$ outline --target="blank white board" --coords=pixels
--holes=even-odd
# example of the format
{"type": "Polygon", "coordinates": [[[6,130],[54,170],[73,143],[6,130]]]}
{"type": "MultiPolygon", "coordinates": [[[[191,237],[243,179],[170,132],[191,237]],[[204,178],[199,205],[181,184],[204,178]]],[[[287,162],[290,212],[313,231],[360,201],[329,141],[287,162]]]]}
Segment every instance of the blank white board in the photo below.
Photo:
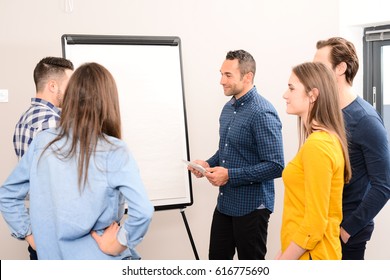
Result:
{"type": "Polygon", "coordinates": [[[72,61],[76,67],[87,62],[96,62],[107,68],[115,78],[118,87],[122,122],[122,136],[138,164],[142,178],[148,192],[149,197],[157,210],[183,208],[193,203],[191,180],[191,176],[182,160],[189,159],[188,140],[181,55],[181,42],[179,37],[149,36],[126,36],[65,34],[61,37],[63,57],[72,61]]]}

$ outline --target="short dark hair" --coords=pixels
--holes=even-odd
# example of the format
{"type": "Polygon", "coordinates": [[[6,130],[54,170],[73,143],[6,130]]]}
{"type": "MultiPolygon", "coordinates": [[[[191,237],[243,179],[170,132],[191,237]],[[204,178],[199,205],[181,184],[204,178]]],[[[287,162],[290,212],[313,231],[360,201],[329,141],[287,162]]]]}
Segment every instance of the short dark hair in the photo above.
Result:
{"type": "Polygon", "coordinates": [[[233,51],[229,51],[226,56],[226,60],[232,60],[236,59],[238,60],[241,76],[242,77],[246,74],[250,72],[254,73],[253,74],[253,78],[255,76],[256,68],[256,63],[252,55],[246,51],[242,50],[237,50],[233,51]]]}
{"type": "Polygon", "coordinates": [[[359,68],[359,62],[358,57],[356,53],[356,50],[353,44],[345,39],[340,37],[333,37],[326,40],[322,40],[318,41],[316,46],[318,50],[319,49],[329,46],[331,49],[329,58],[332,65],[333,71],[341,62],[345,62],[347,64],[347,68],[345,73],[346,81],[351,85],[353,84],[353,80],[357,73],[359,68]]]}
{"type": "Polygon", "coordinates": [[[36,91],[42,90],[45,85],[48,81],[48,80],[54,76],[60,76],[64,75],[67,69],[74,71],[74,67],[73,63],[69,60],[64,58],[58,57],[46,57],[41,59],[34,69],[33,76],[36,88],[36,91]]]}

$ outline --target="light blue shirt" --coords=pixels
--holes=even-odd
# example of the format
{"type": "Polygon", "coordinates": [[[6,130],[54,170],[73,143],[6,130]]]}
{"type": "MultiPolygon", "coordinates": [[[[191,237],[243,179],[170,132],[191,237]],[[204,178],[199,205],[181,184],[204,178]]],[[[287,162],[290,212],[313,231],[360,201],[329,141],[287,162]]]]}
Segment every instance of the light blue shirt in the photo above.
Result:
{"type": "Polygon", "coordinates": [[[91,157],[88,172],[88,183],[82,192],[78,187],[78,176],[76,158],[61,159],[53,152],[52,147],[62,147],[66,150],[70,145],[63,139],[55,143],[42,155],[42,152],[48,143],[56,137],[58,132],[56,129],[49,129],[38,134],[31,144],[27,152],[0,189],[0,210],[14,237],[22,240],[29,234],[33,233],[39,259],[110,259],[139,258],[134,248],[142,241],[148,228],[154,209],[148,198],[135,161],[124,142],[112,137],[107,137],[108,141],[101,139],[98,143],[96,153],[91,157]],[[117,238],[121,244],[127,244],[128,248],[121,255],[113,256],[104,254],[90,234],[92,229],[100,232],[113,222],[123,221],[117,238]],[[25,198],[29,192],[30,198],[30,212],[25,205],[25,198]],[[124,213],[125,201],[128,208],[128,217],[122,220],[124,213]]]}

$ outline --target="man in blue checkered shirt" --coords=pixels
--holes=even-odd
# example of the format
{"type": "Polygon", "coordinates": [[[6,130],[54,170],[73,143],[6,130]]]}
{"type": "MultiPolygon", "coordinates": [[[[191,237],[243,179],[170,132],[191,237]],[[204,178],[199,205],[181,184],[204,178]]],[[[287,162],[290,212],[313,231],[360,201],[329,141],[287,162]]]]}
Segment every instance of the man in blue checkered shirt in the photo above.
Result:
{"type": "Polygon", "coordinates": [[[21,117],[16,125],[13,140],[15,152],[19,159],[23,156],[34,137],[38,132],[50,128],[57,127],[60,119],[60,108],[64,92],[70,77],[74,69],[72,62],[66,59],[57,57],[45,57],[35,67],[33,75],[36,88],[36,97],[31,99],[31,106],[21,117]]]}
{"type": "Polygon", "coordinates": [[[208,161],[196,160],[194,162],[203,166],[207,172],[203,174],[191,167],[187,168],[197,177],[206,177],[213,186],[219,187],[219,193],[216,208],[214,212],[211,230],[209,250],[209,259],[233,259],[237,249],[238,258],[247,260],[258,259],[265,259],[269,217],[274,207],[274,179],[281,176],[284,165],[284,161],[282,137],[282,126],[277,113],[272,104],[259,94],[253,83],[256,67],[255,59],[248,52],[241,50],[227,52],[226,59],[221,66],[221,82],[225,95],[232,97],[223,108],[220,118],[220,137],[218,150],[208,161]]]}
{"type": "MultiPolygon", "coordinates": [[[[15,127],[13,142],[16,155],[20,159],[25,153],[36,134],[41,131],[58,126],[60,118],[60,109],[64,93],[69,80],[74,68],[73,63],[65,58],[55,57],[45,57],[36,66],[33,74],[36,90],[36,97],[31,99],[31,106],[21,117],[15,127]]],[[[36,251],[29,245],[30,259],[33,260],[37,259],[36,251]]]]}

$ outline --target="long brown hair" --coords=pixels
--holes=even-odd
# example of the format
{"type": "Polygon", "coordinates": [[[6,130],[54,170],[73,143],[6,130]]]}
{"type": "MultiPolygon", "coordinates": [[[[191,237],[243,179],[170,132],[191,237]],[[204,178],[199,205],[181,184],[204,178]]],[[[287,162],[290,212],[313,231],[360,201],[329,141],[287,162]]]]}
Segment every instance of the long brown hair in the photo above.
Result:
{"type": "Polygon", "coordinates": [[[60,131],[58,136],[46,146],[45,150],[51,145],[63,138],[72,142],[68,151],[60,147],[55,152],[63,158],[72,158],[78,153],[77,163],[78,165],[78,183],[81,190],[86,186],[88,175],[88,169],[91,156],[95,153],[98,140],[101,139],[108,141],[106,135],[115,137],[121,140],[121,121],[117,87],[114,79],[110,72],[100,64],[94,63],[86,63],[77,68],[71,77],[64,95],[60,124],[60,131]]]}
{"type": "Polygon", "coordinates": [[[352,174],[349,157],[346,134],[342,112],[339,106],[339,94],[336,79],[333,72],[328,67],[321,63],[308,62],[295,66],[292,71],[304,86],[307,94],[315,88],[318,90],[318,95],[314,103],[311,104],[306,122],[304,125],[299,117],[300,143],[301,145],[311,133],[317,130],[325,130],[336,135],[341,143],[345,162],[344,177],[345,182],[348,183],[352,174]]]}

